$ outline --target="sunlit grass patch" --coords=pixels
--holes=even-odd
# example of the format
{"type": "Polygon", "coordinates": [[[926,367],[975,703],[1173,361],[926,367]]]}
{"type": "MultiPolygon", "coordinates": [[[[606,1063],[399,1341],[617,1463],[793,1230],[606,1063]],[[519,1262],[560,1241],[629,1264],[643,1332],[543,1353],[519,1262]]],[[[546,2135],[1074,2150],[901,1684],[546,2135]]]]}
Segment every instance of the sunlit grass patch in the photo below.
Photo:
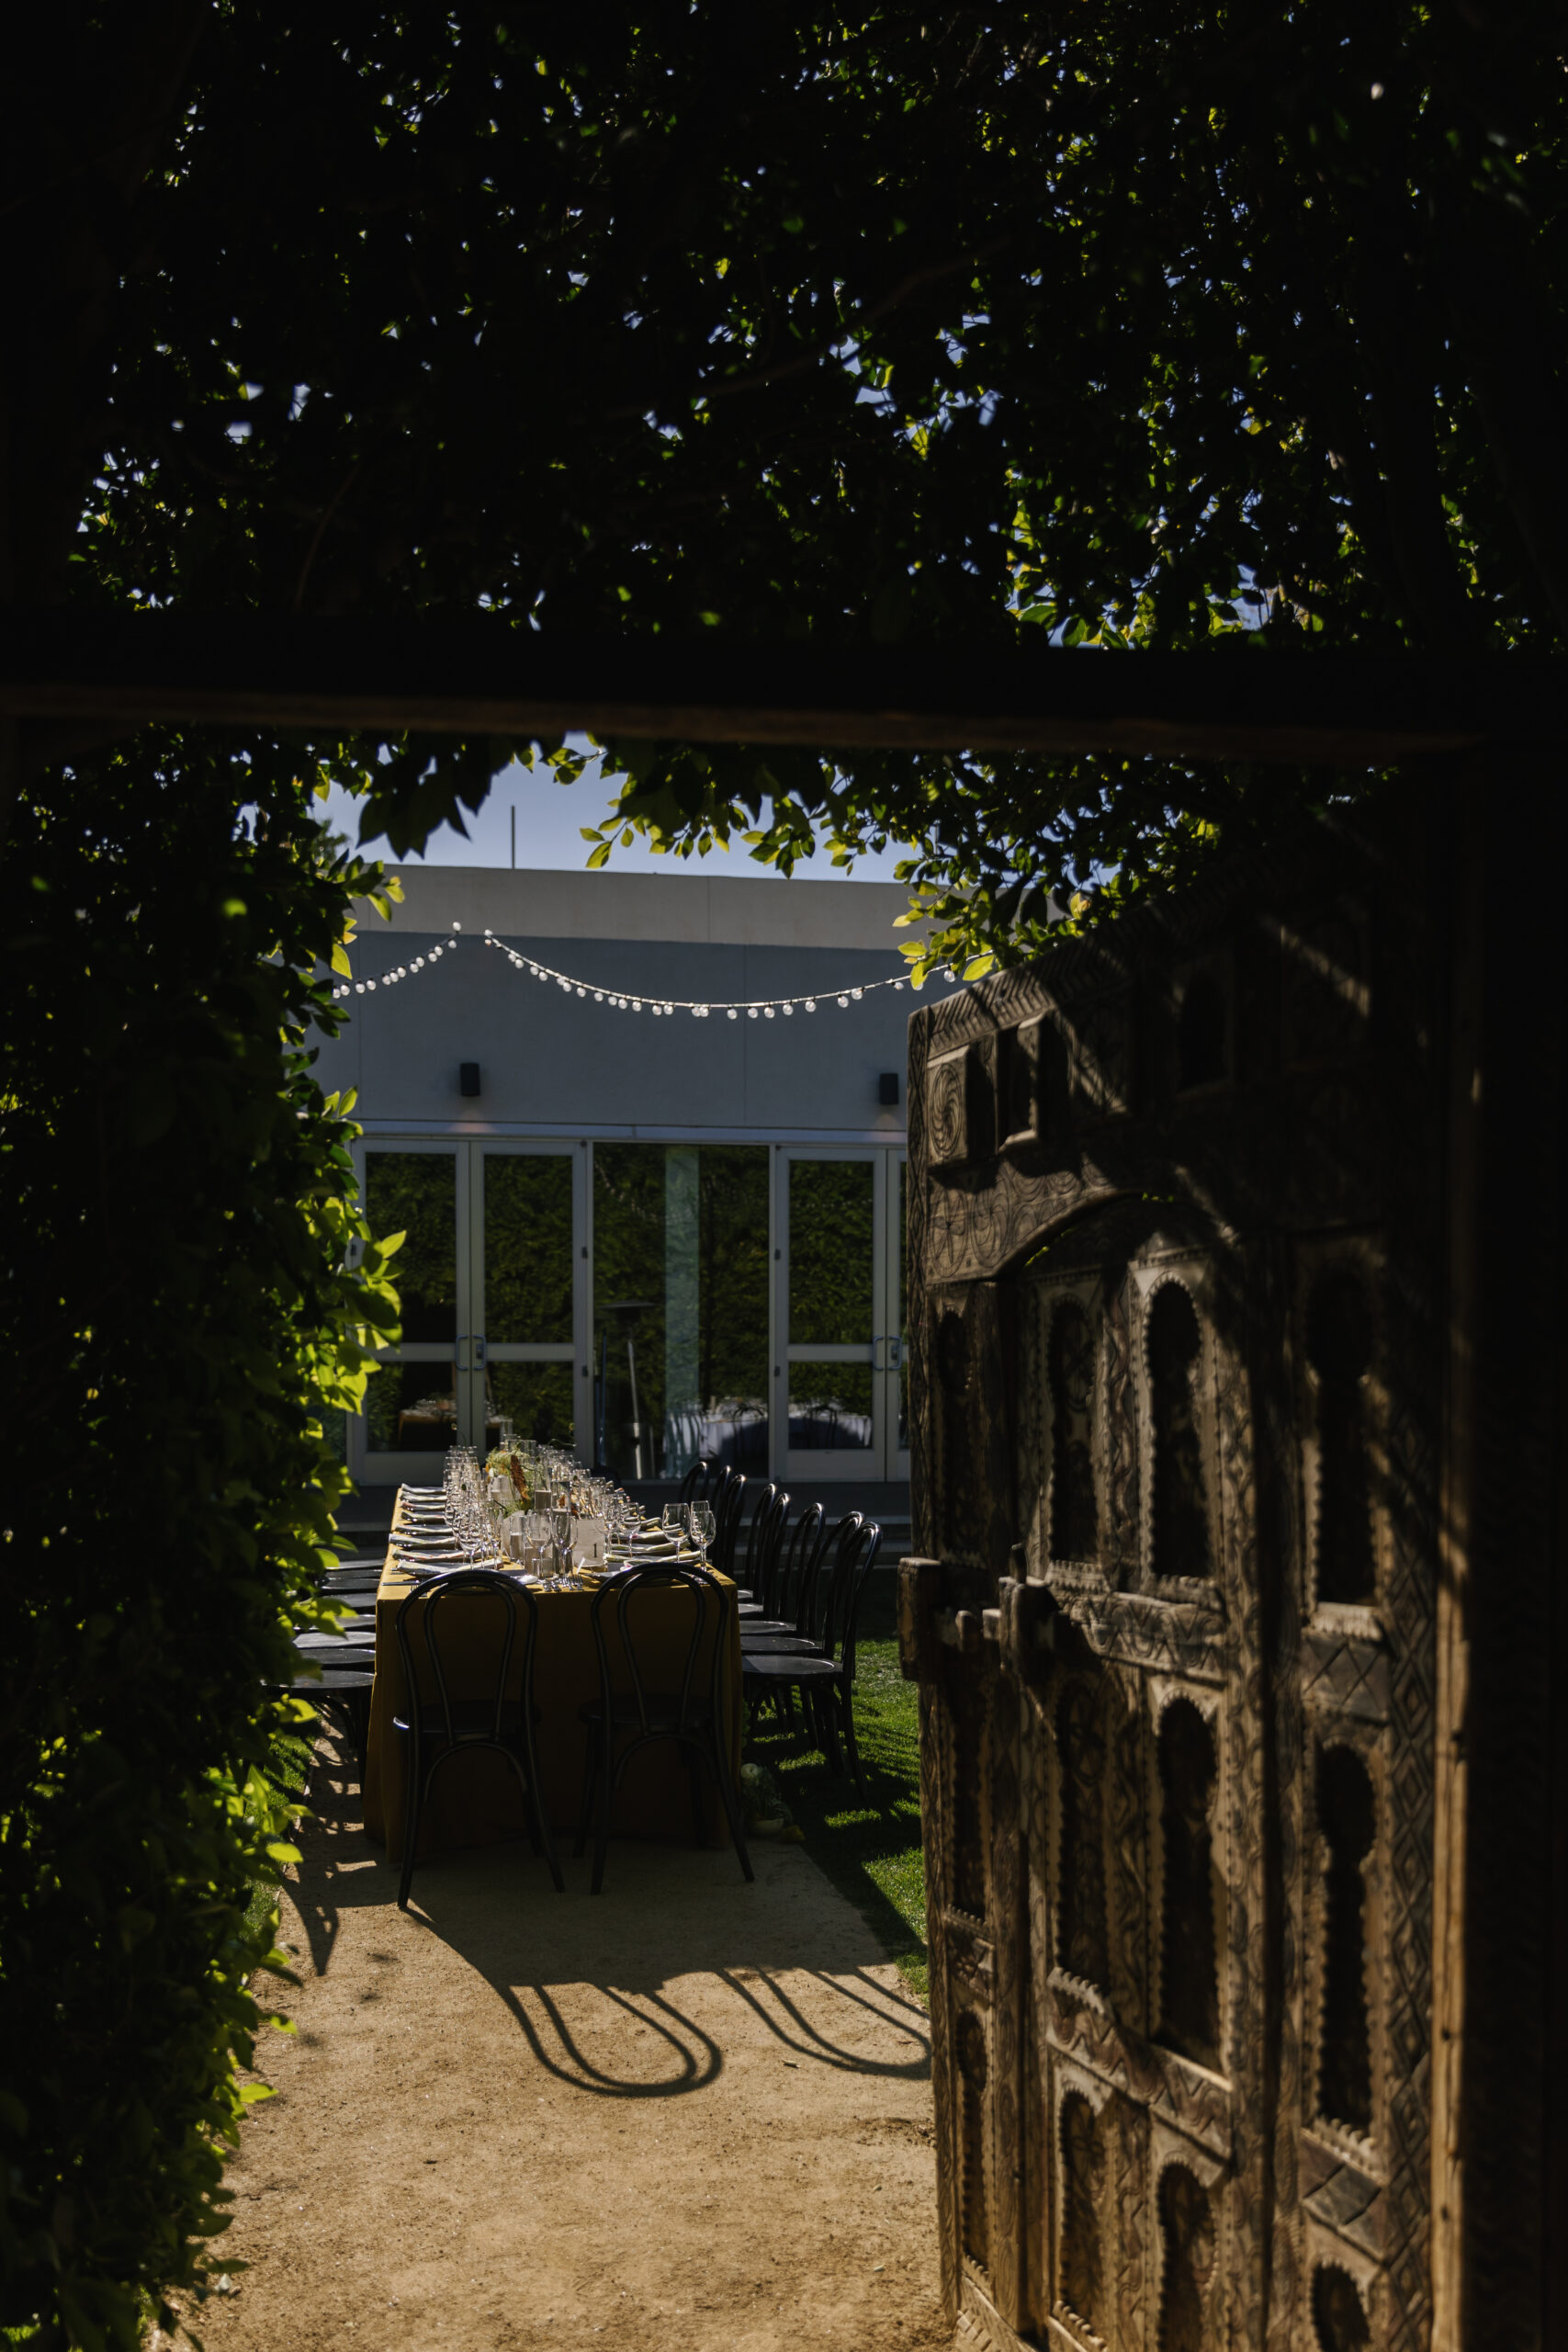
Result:
{"type": "Polygon", "coordinates": [[[863,1800],[852,1779],[829,1774],[827,1759],[798,1713],[792,1729],[771,1710],[751,1719],[747,1753],[771,1769],[813,1858],[867,1919],[914,1990],[925,1999],[928,1977],[924,1876],[920,1833],[917,1690],[901,1678],[896,1642],[881,1637],[859,1644],[854,1703],[856,1729],[869,1788],[863,1800]]]}

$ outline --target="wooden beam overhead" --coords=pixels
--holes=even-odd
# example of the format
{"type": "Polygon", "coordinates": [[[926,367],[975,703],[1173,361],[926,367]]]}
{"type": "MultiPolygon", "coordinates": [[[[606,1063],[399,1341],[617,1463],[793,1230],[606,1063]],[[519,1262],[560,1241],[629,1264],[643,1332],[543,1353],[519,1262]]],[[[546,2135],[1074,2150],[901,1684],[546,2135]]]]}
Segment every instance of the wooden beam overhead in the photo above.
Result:
{"type": "Polygon", "coordinates": [[[804,745],[1269,760],[1351,768],[1450,752],[1560,746],[1568,735],[1568,666],[1503,658],[1470,662],[1264,653],[1235,645],[1212,653],[1122,655],[1041,645],[1003,651],[948,646],[843,648],[640,635],[592,639],[530,632],[498,619],[372,623],[256,616],[62,612],[11,616],[0,629],[0,715],[108,732],[157,721],[280,729],[484,734],[518,738],[574,729],[648,738],[804,745]]]}

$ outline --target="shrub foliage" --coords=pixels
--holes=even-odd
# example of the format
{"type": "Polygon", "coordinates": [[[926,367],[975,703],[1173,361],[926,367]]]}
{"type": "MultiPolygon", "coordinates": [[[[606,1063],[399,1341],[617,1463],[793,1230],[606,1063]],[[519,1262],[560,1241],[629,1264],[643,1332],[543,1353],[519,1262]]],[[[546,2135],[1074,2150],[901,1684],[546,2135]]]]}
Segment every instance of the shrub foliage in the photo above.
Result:
{"type": "Polygon", "coordinates": [[[0,2044],[6,2054],[0,2101],[0,2323],[39,2345],[129,2345],[168,2288],[200,2284],[223,2219],[222,2154],[254,2089],[240,2084],[261,2013],[248,1987],[273,1939],[245,1922],[253,1884],[288,1860],[292,1798],[269,1765],[278,1731],[301,1710],[277,1690],[291,1671],[290,1632],[323,1617],[313,1582],[344,1476],[323,1441],[323,1415],[359,1402],[372,1341],[393,1327],[397,1303],[353,1202],[348,1103],[323,1100],[311,1073],[310,1024],[334,1022],[322,968],[344,936],[350,898],[377,880],[310,823],[309,793],[278,747],[149,732],[131,745],[50,774],[18,808],[0,879],[0,1142],[7,1209],[0,1298],[10,1461],[0,1536],[0,2044]]]}

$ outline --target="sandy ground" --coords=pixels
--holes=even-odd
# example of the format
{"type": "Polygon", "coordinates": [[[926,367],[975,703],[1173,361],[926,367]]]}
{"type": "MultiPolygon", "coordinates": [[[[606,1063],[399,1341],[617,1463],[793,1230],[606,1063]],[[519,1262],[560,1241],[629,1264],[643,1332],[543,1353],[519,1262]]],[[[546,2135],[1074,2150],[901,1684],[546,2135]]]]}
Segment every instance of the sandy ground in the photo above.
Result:
{"type": "Polygon", "coordinates": [[[297,2032],[264,2036],[260,2066],[277,2095],[254,2110],[230,2176],[236,2222],[215,2251],[250,2263],[237,2288],[188,2314],[211,2352],[393,2352],[394,2346],[499,2352],[571,2345],[626,2352],[947,2346],[937,2293],[928,2022],[860,1919],[799,1848],[759,1846],[756,1885],[746,1887],[731,1853],[614,1843],[603,1895],[588,1895],[587,1863],[568,1862],[564,1898],[525,1845],[482,1849],[421,1867],[409,1915],[397,1911],[395,1874],[359,1832],[355,1783],[330,1748],[310,1791],[317,1812],[281,1928],[301,1981],[276,1993],[297,2032]]]}

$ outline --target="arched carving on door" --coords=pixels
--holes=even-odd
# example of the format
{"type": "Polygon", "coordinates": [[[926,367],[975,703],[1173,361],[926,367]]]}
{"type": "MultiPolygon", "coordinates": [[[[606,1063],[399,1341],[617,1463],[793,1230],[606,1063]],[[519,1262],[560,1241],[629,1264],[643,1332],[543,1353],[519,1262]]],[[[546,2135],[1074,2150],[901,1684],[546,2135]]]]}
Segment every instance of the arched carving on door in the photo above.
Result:
{"type": "Polygon", "coordinates": [[[1100,2117],[1081,2092],[1072,2090],[1063,2099],[1060,2121],[1062,2176],[1059,2289],[1062,2301],[1098,2336],[1105,2338],[1108,2332],[1104,2311],[1105,2267],[1101,2245],[1100,2214],[1106,2171],[1100,2117]]]}
{"type": "Polygon", "coordinates": [[[1316,1380],[1317,1478],[1313,1518],[1316,1600],[1371,1604],[1376,1586],[1367,1385],[1373,1352],[1373,1325],[1364,1282],[1355,1268],[1342,1264],[1324,1272],[1312,1291],[1306,1319],[1307,1357],[1316,1380]]]}
{"type": "Polygon", "coordinates": [[[1179,1697],[1167,1707],[1158,1730],[1158,1760],[1161,1798],[1162,1913],[1159,2041],[1198,2064],[1218,2071],[1220,2030],[1212,1844],[1212,1815],[1217,1773],[1214,1742],[1209,1725],[1192,1701],[1179,1697]]]}
{"type": "Polygon", "coordinates": [[[1052,1322],[1048,1358],[1048,1379],[1052,1408],[1051,1556],[1060,1560],[1089,1560],[1098,1554],[1098,1509],[1092,1459],[1094,1393],[1094,1338],[1089,1316],[1077,1299],[1068,1298],[1058,1304],[1052,1322]]]}
{"type": "Polygon", "coordinates": [[[1103,1785],[1106,1753],[1105,1729],[1097,1691],[1076,1679],[1067,1685],[1055,1712],[1061,1792],[1061,1838],[1058,1871],[1058,1962],[1071,1973],[1100,1987],[1110,1984],[1104,1838],[1103,1785]]]}
{"type": "Polygon", "coordinates": [[[1158,2352],[1208,2352],[1209,2337],[1205,2324],[1207,2288],[1213,2270],[1216,2252],[1214,2222],[1210,2197],[1189,2166],[1173,2162],[1161,2174],[1157,2199],[1162,2245],[1162,2278],[1157,2339],[1158,2352]]]}
{"type": "Polygon", "coordinates": [[[1371,2341],[1369,2320],[1357,2287],[1348,2272],[1337,2264],[1318,2264],[1314,2267],[1311,2296],[1314,2330],[1319,2352],[1365,2352],[1371,2341]]]}
{"type": "Polygon", "coordinates": [[[1324,1903],[1321,2018],[1319,2039],[1318,2113],[1362,2135],[1371,2131],[1373,2116],[1371,2030],[1368,2003],[1365,1862],[1373,1847],[1376,1825],[1374,1791],[1364,1761],[1352,1748],[1337,1744],[1320,1749],[1318,1760],[1318,1821],[1324,1847],[1324,1903]]]}
{"type": "Polygon", "coordinates": [[[1149,1312],[1147,1332],[1153,1449],[1151,1512],[1154,1574],[1164,1577],[1207,1578],[1213,1574],[1208,1504],[1194,1390],[1201,1354],[1201,1333],[1192,1300],[1181,1283],[1170,1280],[1157,1289],[1149,1312]]]}

